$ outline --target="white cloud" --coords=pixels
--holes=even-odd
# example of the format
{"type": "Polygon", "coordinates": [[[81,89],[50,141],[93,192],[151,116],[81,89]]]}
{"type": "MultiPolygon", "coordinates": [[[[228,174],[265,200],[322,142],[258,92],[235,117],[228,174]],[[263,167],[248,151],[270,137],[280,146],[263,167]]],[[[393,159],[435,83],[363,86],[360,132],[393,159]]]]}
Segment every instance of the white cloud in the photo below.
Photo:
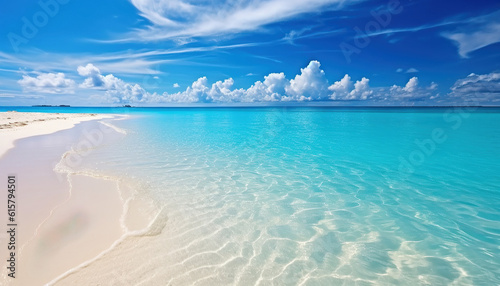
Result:
{"type": "Polygon", "coordinates": [[[354,85],[355,89],[350,92],[350,96],[357,99],[366,100],[373,92],[374,91],[370,90],[369,83],[369,79],[368,79],[364,77],[360,80],[362,81],[357,81],[354,85]]]}
{"type": "Polygon", "coordinates": [[[410,68],[405,71],[404,70],[403,68],[398,68],[396,71],[396,72],[401,73],[403,72],[408,73],[415,73],[419,72],[418,70],[414,68],[410,68]]]}
{"type": "MultiPolygon", "coordinates": [[[[136,59],[129,59],[135,56],[129,55],[128,58],[120,59],[117,53],[114,60],[108,61],[105,56],[95,57],[101,60],[99,61],[93,61],[93,57],[88,57],[87,61],[82,61],[78,59],[72,60],[81,64],[87,62],[94,62],[98,63],[100,70],[104,72],[116,72],[122,74],[142,75],[143,74],[155,75],[161,73],[160,69],[160,65],[162,64],[175,62],[175,60],[155,60],[148,57],[150,56],[144,56],[144,58],[136,59]]],[[[111,55],[110,58],[114,58],[111,55]]],[[[124,57],[127,57],[125,54],[124,57]]]]}
{"type": "Polygon", "coordinates": [[[452,41],[457,45],[459,55],[463,58],[467,58],[471,52],[495,43],[500,42],[500,10],[498,10],[486,15],[472,17],[468,14],[465,14],[442,21],[442,22],[415,27],[389,29],[377,31],[371,33],[367,33],[367,36],[392,35],[399,33],[410,33],[437,28],[450,27],[458,27],[452,31],[451,30],[441,33],[441,36],[452,41]]]}
{"type": "Polygon", "coordinates": [[[373,90],[370,89],[369,84],[369,79],[364,77],[354,83],[351,81],[351,77],[347,74],[339,81],[337,81],[327,89],[334,92],[329,96],[333,100],[367,100],[369,96],[373,95],[373,90]]]}
{"type": "Polygon", "coordinates": [[[75,82],[71,79],[66,78],[64,73],[39,73],[37,77],[32,77],[28,75],[23,75],[21,80],[18,81],[24,91],[28,91],[46,93],[74,93],[74,88],[75,82]]]}
{"type": "Polygon", "coordinates": [[[275,98],[277,96],[281,94],[285,94],[286,93],[286,89],[290,84],[285,75],[282,71],[281,73],[272,73],[267,76],[264,77],[265,80],[264,80],[263,84],[266,88],[266,93],[267,95],[271,95],[271,98],[275,98]]]}
{"type": "Polygon", "coordinates": [[[412,77],[408,82],[404,88],[403,89],[404,91],[409,92],[413,92],[417,89],[419,81],[418,83],[418,77],[412,77]]]}
{"type": "Polygon", "coordinates": [[[179,88],[180,86],[178,83],[174,83],[173,86],[175,88],[179,88]]]}
{"type": "Polygon", "coordinates": [[[209,90],[207,86],[208,81],[206,77],[202,77],[197,80],[189,87],[184,91],[171,94],[165,92],[162,94],[147,94],[144,101],[148,102],[159,103],[188,103],[203,102],[207,102],[207,94],[209,90]]]}
{"type": "Polygon", "coordinates": [[[103,76],[98,68],[90,63],[85,66],[79,66],[77,69],[79,75],[87,77],[80,86],[82,88],[95,88],[105,90],[107,96],[113,98],[112,102],[117,102],[140,101],[147,92],[138,84],[129,84],[111,74],[103,76]]]}
{"type": "Polygon", "coordinates": [[[232,90],[232,87],[235,81],[231,78],[222,81],[218,81],[212,85],[211,89],[208,92],[207,101],[218,102],[238,102],[242,101],[241,98],[244,94],[245,91],[242,89],[238,89],[232,90]]]}
{"type": "Polygon", "coordinates": [[[31,51],[27,53],[16,55],[11,55],[6,53],[0,52],[0,64],[3,66],[9,66],[14,68],[22,67],[31,70],[39,70],[51,72],[55,70],[66,73],[70,72],[74,72],[74,67],[87,64],[91,62],[98,66],[102,72],[118,72],[121,74],[130,74],[134,75],[141,74],[150,74],[152,75],[162,73],[159,69],[160,64],[174,62],[177,60],[162,60],[154,59],[155,56],[159,55],[189,52],[189,50],[183,50],[179,49],[177,50],[133,51],[129,50],[121,52],[95,55],[79,54],[43,53],[37,50],[31,51]],[[58,61],[54,61],[53,58],[58,58],[58,61]]]}
{"type": "Polygon", "coordinates": [[[458,52],[462,58],[468,58],[469,54],[474,51],[500,41],[500,23],[492,23],[481,28],[480,30],[468,33],[448,33],[442,34],[447,38],[456,42],[458,46],[458,52]]]}
{"type": "Polygon", "coordinates": [[[246,95],[243,100],[247,102],[260,101],[280,101],[283,96],[286,93],[285,88],[289,85],[289,81],[286,78],[284,73],[272,73],[264,77],[264,82],[258,81],[253,85],[246,91],[246,95]]]}
{"type": "Polygon", "coordinates": [[[86,88],[101,88],[107,90],[120,90],[124,88],[127,84],[120,79],[111,74],[104,76],[101,73],[99,69],[92,64],[88,63],[85,67],[80,65],[77,70],[80,76],[87,77],[84,82],[79,87],[86,88]]]}
{"type": "MultiPolygon", "coordinates": [[[[249,89],[234,88],[234,80],[230,78],[216,82],[210,85],[206,77],[201,77],[184,90],[174,93],[150,93],[139,85],[125,82],[111,74],[102,75],[99,69],[92,64],[78,67],[78,73],[82,76],[86,77],[80,87],[84,89],[103,90],[105,102],[126,103],[147,103],[151,104],[174,103],[205,103],[216,102],[220,103],[235,102],[271,102],[345,100],[362,100],[383,101],[390,100],[395,101],[416,100],[431,96],[432,91],[438,87],[434,82],[428,87],[419,87],[418,77],[413,77],[403,86],[395,85],[389,88],[371,88],[369,79],[364,77],[354,82],[347,74],[340,80],[329,86],[326,76],[318,61],[311,61],[301,72],[289,81],[283,73],[272,73],[264,77],[264,81],[256,81],[249,89]]],[[[175,89],[179,87],[178,83],[174,85],[175,89]]]]}
{"type": "Polygon", "coordinates": [[[457,43],[459,55],[463,58],[468,58],[470,53],[482,48],[498,42],[500,42],[500,10],[490,14],[468,19],[468,23],[460,27],[456,31],[442,33],[442,36],[457,43]]]}
{"type": "Polygon", "coordinates": [[[185,39],[196,37],[202,37],[234,34],[239,32],[256,30],[268,24],[282,21],[306,13],[341,9],[346,2],[342,0],[312,0],[308,1],[298,0],[253,0],[235,1],[227,0],[214,2],[210,1],[164,0],[131,0],[132,4],[139,10],[139,14],[150,21],[152,25],[140,30],[133,32],[126,40],[132,41],[136,40],[185,39]]]}
{"type": "Polygon", "coordinates": [[[297,100],[301,101],[306,100],[320,100],[328,98],[328,81],[326,78],[324,71],[320,69],[320,63],[317,61],[311,61],[306,68],[301,69],[301,74],[296,76],[294,79],[290,80],[290,84],[285,87],[285,90],[287,95],[287,100],[297,100]]]}
{"type": "Polygon", "coordinates": [[[324,71],[320,69],[320,63],[312,60],[306,68],[301,69],[301,73],[291,80],[287,80],[284,73],[272,73],[264,77],[264,82],[258,81],[248,89],[233,89],[234,81],[231,77],[223,81],[217,81],[209,87],[207,77],[200,78],[184,91],[173,93],[150,93],[144,90],[140,85],[127,83],[111,74],[107,75],[102,75],[99,69],[92,64],[78,67],[78,73],[86,78],[79,87],[104,90],[109,102],[148,102],[152,103],[181,102],[185,103],[202,102],[251,102],[319,100],[328,99],[328,83],[324,71]]]}
{"type": "Polygon", "coordinates": [[[345,95],[349,93],[352,88],[353,84],[351,80],[351,77],[347,74],[339,81],[337,81],[327,89],[334,92],[331,96],[332,99],[342,99],[346,96],[345,95]]]}
{"type": "Polygon", "coordinates": [[[80,86],[84,88],[101,87],[104,83],[103,78],[99,69],[92,64],[88,63],[85,67],[80,65],[77,69],[78,74],[81,76],[87,77],[83,83],[80,86]]]}
{"type": "Polygon", "coordinates": [[[430,86],[426,87],[420,86],[418,77],[411,77],[405,86],[400,86],[394,85],[389,88],[389,92],[385,92],[385,88],[378,91],[376,97],[385,100],[390,100],[396,102],[399,100],[421,100],[426,98],[430,98],[434,95],[433,92],[438,86],[433,82],[430,86]]]}
{"type": "Polygon", "coordinates": [[[470,101],[486,103],[496,102],[500,102],[500,73],[496,72],[487,74],[479,75],[473,73],[466,77],[467,78],[457,80],[451,88],[450,96],[454,98],[459,98],[465,101],[470,101]]]}
{"type": "MultiPolygon", "coordinates": [[[[115,52],[91,55],[87,54],[68,54],[41,52],[37,49],[26,53],[14,55],[0,51],[0,67],[10,68],[13,72],[20,73],[19,66],[26,70],[49,72],[62,72],[68,75],[75,72],[75,67],[81,66],[85,67],[89,63],[99,67],[100,73],[105,74],[141,76],[147,75],[156,76],[162,73],[162,68],[161,64],[166,63],[174,64],[181,65],[185,65],[185,60],[179,58],[170,60],[164,59],[166,55],[178,55],[202,53],[207,51],[224,50],[253,46],[252,43],[243,44],[182,48],[174,48],[166,50],[157,49],[155,50],[127,50],[115,52]],[[54,62],[54,58],[60,59],[54,62]]],[[[204,63],[189,62],[194,65],[198,64],[203,65],[204,63]]],[[[14,80],[14,85],[18,85],[17,80],[14,80]]],[[[2,84],[6,85],[5,80],[2,84]]]]}
{"type": "Polygon", "coordinates": [[[399,97],[412,97],[414,92],[417,90],[418,86],[418,78],[416,77],[412,77],[406,84],[404,87],[393,85],[390,89],[391,93],[396,96],[399,97]]]}
{"type": "Polygon", "coordinates": [[[448,20],[439,23],[423,25],[421,26],[405,28],[401,28],[389,29],[371,32],[367,33],[367,36],[373,37],[371,36],[387,35],[391,35],[399,33],[411,33],[440,27],[453,25],[463,23],[467,21],[465,20],[448,20]]]}

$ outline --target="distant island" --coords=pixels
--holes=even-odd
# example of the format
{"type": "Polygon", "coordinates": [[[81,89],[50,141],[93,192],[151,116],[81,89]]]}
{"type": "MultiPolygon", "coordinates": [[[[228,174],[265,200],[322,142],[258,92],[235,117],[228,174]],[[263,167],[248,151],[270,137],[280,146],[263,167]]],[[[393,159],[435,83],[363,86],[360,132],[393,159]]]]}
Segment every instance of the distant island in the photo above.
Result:
{"type": "Polygon", "coordinates": [[[32,107],[70,107],[70,105],[32,105],[32,107]]]}

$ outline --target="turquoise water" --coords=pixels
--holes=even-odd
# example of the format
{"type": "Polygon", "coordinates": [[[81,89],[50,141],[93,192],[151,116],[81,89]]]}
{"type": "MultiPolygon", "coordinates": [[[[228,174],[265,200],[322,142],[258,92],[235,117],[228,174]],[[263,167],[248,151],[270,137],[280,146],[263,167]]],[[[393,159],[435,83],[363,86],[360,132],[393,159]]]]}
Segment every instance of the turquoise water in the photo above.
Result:
{"type": "Polygon", "coordinates": [[[131,119],[112,122],[127,131],[127,136],[116,144],[98,149],[86,157],[80,167],[125,177],[141,184],[140,191],[163,207],[166,214],[161,234],[137,238],[82,272],[90,271],[99,278],[110,274],[103,265],[110,261],[135,283],[187,285],[499,285],[500,278],[500,109],[417,108],[413,109],[385,108],[178,108],[174,109],[70,109],[79,112],[126,112],[132,115],[131,119]],[[131,258],[141,263],[130,263],[131,258]]]}

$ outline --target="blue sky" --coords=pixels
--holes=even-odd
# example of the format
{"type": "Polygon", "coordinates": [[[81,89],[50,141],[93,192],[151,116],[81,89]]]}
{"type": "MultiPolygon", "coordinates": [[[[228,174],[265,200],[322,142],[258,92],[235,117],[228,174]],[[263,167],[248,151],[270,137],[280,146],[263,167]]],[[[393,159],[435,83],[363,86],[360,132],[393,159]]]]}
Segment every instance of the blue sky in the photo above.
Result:
{"type": "Polygon", "coordinates": [[[106,0],[96,1],[42,0],[4,3],[0,11],[0,105],[67,104],[88,106],[97,105],[112,106],[126,104],[146,106],[215,104],[271,105],[282,104],[348,105],[454,105],[467,104],[500,105],[500,1],[443,1],[391,0],[387,1],[289,0],[218,1],[214,0],[134,0],[128,1],[106,0]]]}

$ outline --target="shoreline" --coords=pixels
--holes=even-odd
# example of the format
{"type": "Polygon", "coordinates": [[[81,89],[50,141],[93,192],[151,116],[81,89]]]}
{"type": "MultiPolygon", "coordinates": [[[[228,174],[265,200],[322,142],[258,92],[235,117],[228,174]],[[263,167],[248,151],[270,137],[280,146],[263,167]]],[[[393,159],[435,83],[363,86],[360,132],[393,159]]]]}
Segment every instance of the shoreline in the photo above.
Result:
{"type": "MultiPolygon", "coordinates": [[[[38,285],[53,284],[63,277],[98,258],[121,242],[126,236],[147,228],[153,222],[139,217],[131,217],[130,213],[139,214],[129,206],[136,200],[134,187],[125,180],[79,169],[73,158],[100,146],[103,142],[112,143],[125,136],[126,132],[110,123],[99,121],[103,119],[118,120],[121,116],[88,114],[22,113],[8,112],[0,115],[13,123],[6,129],[0,129],[2,144],[0,150],[2,173],[11,172],[18,175],[19,187],[16,199],[19,206],[16,219],[19,223],[16,254],[18,258],[17,264],[16,279],[11,281],[7,274],[6,267],[2,267],[0,280],[9,285],[38,285]]],[[[6,199],[2,197],[1,211],[6,214],[6,199]]],[[[0,249],[1,258],[7,257],[6,249],[0,249]]],[[[0,125],[5,127],[5,123],[0,120],[0,125]]]]}
{"type": "Polygon", "coordinates": [[[91,120],[108,119],[116,117],[113,115],[82,113],[50,113],[28,112],[6,111],[8,112],[0,112],[0,158],[2,156],[15,146],[15,141],[19,139],[41,135],[51,134],[59,131],[69,129],[82,122],[91,120]]]}

